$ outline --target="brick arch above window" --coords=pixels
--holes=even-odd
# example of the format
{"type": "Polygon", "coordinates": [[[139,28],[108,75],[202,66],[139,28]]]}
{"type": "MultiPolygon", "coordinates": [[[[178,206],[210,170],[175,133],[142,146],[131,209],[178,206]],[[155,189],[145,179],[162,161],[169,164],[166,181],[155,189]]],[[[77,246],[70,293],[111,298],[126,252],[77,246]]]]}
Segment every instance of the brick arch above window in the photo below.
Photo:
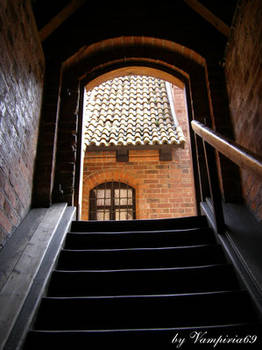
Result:
{"type": "Polygon", "coordinates": [[[118,170],[110,170],[105,171],[101,170],[102,171],[97,171],[93,173],[89,176],[85,176],[83,177],[82,210],[82,220],[88,220],[89,206],[90,205],[89,200],[90,191],[96,187],[104,183],[111,182],[115,182],[113,181],[124,183],[131,187],[135,190],[136,195],[135,199],[137,200],[135,204],[138,215],[140,210],[138,201],[140,197],[140,179],[135,176],[132,172],[123,170],[121,172],[118,170]]]}
{"type": "Polygon", "coordinates": [[[128,184],[136,189],[139,184],[139,179],[134,176],[136,175],[131,173],[133,172],[122,170],[122,171],[111,169],[113,170],[109,170],[103,171],[103,170],[95,172],[93,174],[88,176],[84,176],[83,181],[83,183],[90,188],[90,189],[99,185],[105,182],[114,181],[120,181],[128,184]]]}

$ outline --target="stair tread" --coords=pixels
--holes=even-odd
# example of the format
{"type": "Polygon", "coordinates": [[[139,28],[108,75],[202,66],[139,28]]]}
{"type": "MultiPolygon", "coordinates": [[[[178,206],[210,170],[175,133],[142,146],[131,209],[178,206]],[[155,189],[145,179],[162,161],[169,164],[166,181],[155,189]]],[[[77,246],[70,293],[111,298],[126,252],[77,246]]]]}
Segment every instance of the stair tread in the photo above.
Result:
{"type": "Polygon", "coordinates": [[[180,246],[176,246],[156,247],[142,247],[122,248],[112,248],[92,249],[68,249],[68,248],[60,250],[63,252],[70,252],[75,253],[80,252],[80,253],[84,252],[88,253],[88,252],[92,253],[93,252],[119,252],[140,251],[151,251],[172,250],[188,249],[205,248],[209,248],[220,249],[220,246],[215,244],[199,244],[197,245],[189,246],[191,245],[180,246]]]}
{"type": "Polygon", "coordinates": [[[82,296],[62,297],[44,296],[41,301],[63,301],[70,300],[77,301],[95,299],[113,300],[120,299],[127,299],[125,300],[132,299],[154,299],[158,300],[161,298],[167,299],[170,298],[174,299],[175,298],[181,298],[193,297],[191,298],[202,296],[229,296],[236,295],[243,296],[247,296],[247,292],[243,289],[240,289],[236,291],[229,290],[215,291],[207,292],[185,293],[162,294],[156,295],[149,294],[147,295],[118,295],[90,296],[82,296]]]}
{"type": "Polygon", "coordinates": [[[211,325],[207,325],[203,328],[203,326],[174,327],[152,328],[134,328],[104,329],[100,329],[68,330],[51,330],[35,329],[31,329],[30,332],[35,333],[51,333],[55,334],[56,333],[60,334],[65,333],[88,333],[86,334],[95,333],[119,333],[128,332],[132,333],[136,332],[140,332],[163,331],[176,331],[199,330],[203,329],[208,330],[217,329],[225,329],[239,327],[253,327],[258,325],[256,323],[248,322],[234,322],[236,323],[221,324],[211,325]]]}
{"type": "Polygon", "coordinates": [[[164,219],[135,220],[113,221],[72,221],[71,231],[102,231],[100,227],[105,227],[105,231],[124,231],[123,228],[128,228],[129,231],[132,226],[132,230],[151,230],[153,226],[156,229],[165,227],[167,229],[178,229],[182,228],[203,227],[208,227],[207,221],[206,217],[202,216],[191,216],[191,217],[164,219]]]}
{"type": "Polygon", "coordinates": [[[129,268],[165,267],[201,265],[225,262],[225,257],[220,245],[199,245],[197,246],[173,247],[147,248],[113,249],[73,250],[61,250],[57,267],[59,269],[70,269],[74,270],[78,269],[82,270],[91,269],[106,269],[129,268]]]}
{"type": "Polygon", "coordinates": [[[105,272],[108,273],[113,272],[111,273],[120,272],[128,272],[159,271],[167,271],[188,270],[197,270],[205,268],[216,267],[224,267],[232,268],[232,265],[227,263],[223,263],[219,264],[197,265],[190,266],[168,267],[163,267],[141,268],[119,269],[97,269],[77,270],[55,269],[54,272],[61,273],[80,273],[78,274],[87,273],[101,273],[105,272]]]}
{"type": "Polygon", "coordinates": [[[130,248],[139,246],[140,247],[153,247],[169,245],[175,245],[179,246],[184,245],[209,244],[215,242],[214,236],[210,228],[201,228],[203,229],[175,230],[142,231],[109,232],[69,232],[66,239],[65,248],[71,249],[110,248],[130,248]]]}
{"type": "Polygon", "coordinates": [[[146,230],[136,230],[114,231],[95,231],[93,232],[89,230],[90,231],[79,231],[81,232],[73,231],[69,231],[68,234],[85,236],[83,235],[104,235],[108,236],[113,235],[142,235],[144,234],[149,236],[149,237],[155,234],[166,234],[173,233],[171,234],[190,233],[196,233],[194,232],[201,233],[201,232],[208,233],[212,233],[212,230],[208,227],[203,227],[201,228],[196,227],[192,228],[170,229],[146,230]]]}
{"type": "MultiPolygon", "coordinates": [[[[261,340],[259,336],[261,332],[256,325],[248,323],[235,323],[233,324],[220,324],[212,326],[208,325],[204,327],[183,327],[131,329],[85,330],[69,330],[65,331],[53,330],[34,330],[30,331],[27,338],[26,345],[24,349],[29,350],[53,348],[57,348],[70,349],[75,348],[76,344],[78,349],[96,349],[104,347],[111,348],[119,348],[123,349],[124,344],[128,344],[128,347],[135,346],[139,348],[148,348],[150,347],[164,349],[168,345],[178,348],[177,338],[185,339],[180,348],[188,350],[188,346],[193,349],[198,348],[197,344],[194,344],[192,338],[192,332],[204,332],[205,336],[209,338],[214,337],[221,337],[228,338],[229,336],[236,337],[244,337],[248,334],[255,335],[255,345],[261,345],[261,340]]],[[[200,344],[199,348],[205,348],[205,344],[200,344]]],[[[239,344],[236,344],[236,349],[239,349],[239,344]]],[[[227,345],[231,348],[232,344],[227,345]]]]}
{"type": "Polygon", "coordinates": [[[115,300],[126,299],[127,301],[133,299],[139,299],[144,298],[142,299],[161,298],[176,298],[195,297],[216,296],[223,295],[227,296],[227,293],[232,293],[242,291],[240,292],[245,292],[245,290],[240,290],[224,289],[226,290],[208,291],[192,292],[170,293],[148,294],[122,294],[106,295],[72,296],[50,296],[48,295],[43,298],[43,300],[54,302],[55,301],[62,302],[69,301],[67,302],[73,301],[73,302],[77,301],[101,300],[105,301],[108,300],[115,300]]]}
{"type": "Polygon", "coordinates": [[[110,270],[96,270],[74,271],[55,270],[52,276],[49,286],[48,295],[95,295],[114,294],[147,293],[156,294],[160,292],[187,292],[208,291],[226,289],[237,290],[239,285],[231,265],[213,265],[198,267],[151,269],[110,270]],[[192,284],[191,279],[195,279],[196,283],[192,284]]]}
{"type": "Polygon", "coordinates": [[[47,297],[43,298],[39,311],[39,316],[35,325],[36,329],[72,329],[123,328],[143,328],[179,326],[204,326],[208,324],[242,322],[246,322],[254,320],[254,315],[251,311],[251,305],[246,293],[242,291],[224,291],[222,292],[198,293],[168,295],[124,296],[75,297],[69,298],[61,297],[47,297]],[[63,310],[70,314],[70,318],[65,318],[63,310]],[[238,306],[242,304],[241,310],[238,306]]]}

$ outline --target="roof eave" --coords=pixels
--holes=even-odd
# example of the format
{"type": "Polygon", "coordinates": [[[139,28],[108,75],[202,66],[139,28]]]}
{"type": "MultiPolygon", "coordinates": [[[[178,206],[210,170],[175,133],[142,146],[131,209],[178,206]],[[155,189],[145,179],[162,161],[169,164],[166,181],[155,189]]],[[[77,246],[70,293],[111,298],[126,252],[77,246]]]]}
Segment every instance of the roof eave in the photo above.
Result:
{"type": "Polygon", "coordinates": [[[125,145],[117,146],[112,146],[114,145],[108,146],[102,146],[104,145],[96,146],[94,145],[86,146],[85,152],[94,152],[117,151],[122,149],[131,150],[150,150],[154,149],[155,150],[171,148],[173,149],[180,148],[184,148],[185,142],[186,141],[181,141],[180,143],[166,144],[160,144],[148,145],[150,144],[142,145],[129,145],[123,146],[125,145]]]}

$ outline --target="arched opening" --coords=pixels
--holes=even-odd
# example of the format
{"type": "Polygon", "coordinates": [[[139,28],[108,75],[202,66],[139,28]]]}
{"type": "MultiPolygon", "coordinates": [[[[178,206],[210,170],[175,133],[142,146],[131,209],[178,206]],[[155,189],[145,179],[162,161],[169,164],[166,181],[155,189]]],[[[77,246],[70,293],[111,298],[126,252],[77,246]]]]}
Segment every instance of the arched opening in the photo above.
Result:
{"type": "MultiPolygon", "coordinates": [[[[102,41],[82,49],[64,63],[62,71],[60,111],[59,109],[60,121],[58,136],[57,158],[55,175],[54,200],[58,199],[79,206],[79,194],[81,154],[80,148],[81,138],[79,131],[82,127],[81,120],[83,93],[83,86],[92,86],[107,79],[122,75],[124,71],[129,74],[139,72],[167,79],[175,84],[184,85],[189,121],[193,119],[201,121],[210,126],[215,127],[215,121],[213,109],[205,59],[190,49],[169,41],[146,37],[123,37],[102,41]]],[[[205,183],[200,187],[196,172],[197,147],[202,145],[196,145],[190,128],[189,130],[193,155],[192,159],[193,164],[197,204],[202,199],[200,192],[205,192],[205,183]]],[[[222,191],[226,184],[220,175],[222,191]]],[[[200,170],[205,167],[204,161],[200,159],[200,170]]],[[[224,170],[221,166],[220,173],[222,174],[224,170]]],[[[198,213],[200,209],[198,205],[198,213]]]]}
{"type": "MultiPolygon", "coordinates": [[[[108,75],[104,75],[104,82],[95,87],[88,85],[84,88],[85,95],[83,113],[83,141],[84,147],[82,155],[83,170],[80,189],[79,208],[82,220],[88,220],[90,209],[90,192],[95,184],[104,181],[133,183],[137,193],[137,219],[149,219],[190,216],[196,215],[196,203],[192,161],[191,141],[190,136],[184,83],[163,73],[162,77],[168,76],[170,82],[148,75],[144,75],[147,70],[142,67],[128,67],[128,69],[113,72],[118,77],[106,81],[108,75]],[[130,75],[119,75],[128,71],[130,75]]],[[[149,75],[152,70],[148,70],[149,75]]],[[[155,76],[159,76],[156,71],[155,76]]]]}

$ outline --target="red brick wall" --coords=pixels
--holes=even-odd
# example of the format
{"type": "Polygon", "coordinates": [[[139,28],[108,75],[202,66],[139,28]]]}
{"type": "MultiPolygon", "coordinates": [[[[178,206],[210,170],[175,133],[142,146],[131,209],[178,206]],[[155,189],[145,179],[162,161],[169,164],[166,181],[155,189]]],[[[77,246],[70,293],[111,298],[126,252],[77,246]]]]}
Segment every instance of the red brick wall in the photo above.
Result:
{"type": "Polygon", "coordinates": [[[82,219],[87,220],[89,207],[89,193],[92,188],[101,183],[111,181],[119,181],[127,184],[136,189],[136,213],[138,219],[143,219],[173,217],[188,216],[195,215],[195,201],[192,180],[192,175],[184,156],[184,150],[178,150],[174,151],[174,161],[159,161],[158,150],[146,150],[130,151],[128,163],[116,162],[115,152],[98,153],[90,152],[86,156],[84,168],[82,219]]]}
{"type": "Polygon", "coordinates": [[[104,182],[111,181],[119,181],[127,184],[136,189],[136,209],[137,219],[163,218],[172,217],[179,217],[196,215],[196,209],[194,187],[192,171],[190,145],[188,137],[188,125],[185,102],[184,90],[174,87],[175,103],[175,108],[178,120],[186,137],[187,141],[184,149],[178,148],[173,151],[173,161],[159,161],[159,155],[157,150],[130,150],[129,155],[129,162],[122,163],[116,161],[115,152],[86,152],[84,166],[84,170],[82,212],[82,220],[88,220],[89,202],[89,193],[92,188],[104,182]]]}
{"type": "Polygon", "coordinates": [[[1,50],[0,61],[0,177],[0,247],[4,244],[7,238],[19,224],[29,209],[31,202],[33,174],[41,103],[44,61],[29,1],[15,0],[2,0],[0,6],[0,46],[1,50]]]}
{"type": "MultiPolygon", "coordinates": [[[[226,74],[230,106],[231,113],[237,142],[258,155],[262,156],[262,67],[261,63],[262,43],[262,4],[261,0],[243,0],[235,20],[235,28],[227,51],[226,62],[226,74]]],[[[249,207],[258,219],[262,221],[262,183],[261,178],[246,170],[242,170],[242,185],[243,195],[249,207]]]]}

